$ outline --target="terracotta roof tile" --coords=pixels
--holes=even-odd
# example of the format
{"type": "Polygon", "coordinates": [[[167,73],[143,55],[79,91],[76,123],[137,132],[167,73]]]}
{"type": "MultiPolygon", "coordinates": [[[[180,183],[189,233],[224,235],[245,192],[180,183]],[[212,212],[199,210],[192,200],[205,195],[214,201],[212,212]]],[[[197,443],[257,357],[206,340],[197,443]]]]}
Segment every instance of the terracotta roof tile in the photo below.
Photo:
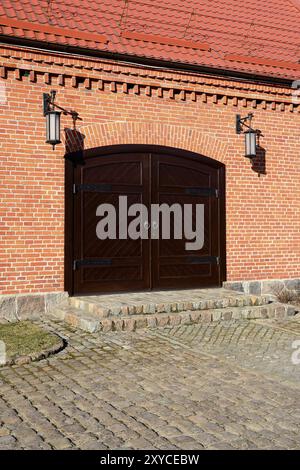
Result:
{"type": "Polygon", "coordinates": [[[185,63],[293,79],[298,78],[300,54],[300,0],[252,0],[251,4],[235,0],[153,0],[96,0],[92,2],[81,0],[2,0],[0,6],[0,34],[35,40],[132,55],[185,63]]]}
{"type": "Polygon", "coordinates": [[[129,39],[135,39],[139,41],[156,43],[161,44],[168,46],[173,45],[190,49],[210,50],[210,46],[208,44],[184,39],[180,39],[173,36],[165,36],[153,35],[142,33],[138,33],[134,31],[122,31],[120,36],[129,39]]]}
{"type": "Polygon", "coordinates": [[[250,64],[267,65],[275,67],[279,67],[284,69],[288,69],[299,70],[300,72],[300,64],[291,61],[275,60],[260,57],[260,58],[256,57],[246,56],[230,55],[226,55],[225,58],[227,60],[238,62],[246,63],[250,64]]]}

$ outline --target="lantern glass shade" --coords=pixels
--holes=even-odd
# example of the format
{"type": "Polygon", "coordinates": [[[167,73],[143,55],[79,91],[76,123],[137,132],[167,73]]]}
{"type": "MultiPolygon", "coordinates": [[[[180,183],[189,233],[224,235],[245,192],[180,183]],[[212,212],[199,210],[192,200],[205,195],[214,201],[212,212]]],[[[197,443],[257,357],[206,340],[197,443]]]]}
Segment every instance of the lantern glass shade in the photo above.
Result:
{"type": "Polygon", "coordinates": [[[57,111],[49,111],[46,115],[46,142],[54,146],[60,143],[60,117],[61,113],[57,111]]]}
{"type": "Polygon", "coordinates": [[[249,130],[245,132],[245,156],[248,158],[252,158],[256,157],[256,138],[257,134],[255,130],[251,129],[249,129],[249,130]]]}

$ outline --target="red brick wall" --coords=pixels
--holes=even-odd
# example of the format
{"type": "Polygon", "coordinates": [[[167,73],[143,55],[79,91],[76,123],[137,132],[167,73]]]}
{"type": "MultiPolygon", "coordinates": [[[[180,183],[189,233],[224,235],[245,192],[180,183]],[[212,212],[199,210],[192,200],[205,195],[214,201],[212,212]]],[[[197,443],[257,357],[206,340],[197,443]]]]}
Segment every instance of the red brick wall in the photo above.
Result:
{"type": "MultiPolygon", "coordinates": [[[[42,114],[42,93],[57,89],[57,101],[60,105],[78,111],[83,120],[77,127],[85,136],[85,148],[104,145],[128,143],[149,143],[173,146],[195,151],[224,162],[226,166],[227,250],[227,280],[273,279],[299,277],[300,255],[300,119],[299,106],[291,104],[291,91],[284,88],[261,86],[245,82],[230,82],[219,78],[171,73],[130,66],[111,64],[107,61],[87,61],[59,56],[26,52],[14,48],[0,51],[1,69],[0,88],[1,180],[0,203],[0,294],[63,291],[64,251],[64,145],[58,145],[55,151],[45,142],[45,120],[42,114]],[[251,164],[244,156],[244,138],[235,134],[235,117],[237,113],[244,115],[254,111],[254,126],[262,131],[261,145],[266,153],[266,174],[259,174],[251,169],[251,164]]],[[[72,126],[70,116],[62,116],[62,128],[72,126]]]]}

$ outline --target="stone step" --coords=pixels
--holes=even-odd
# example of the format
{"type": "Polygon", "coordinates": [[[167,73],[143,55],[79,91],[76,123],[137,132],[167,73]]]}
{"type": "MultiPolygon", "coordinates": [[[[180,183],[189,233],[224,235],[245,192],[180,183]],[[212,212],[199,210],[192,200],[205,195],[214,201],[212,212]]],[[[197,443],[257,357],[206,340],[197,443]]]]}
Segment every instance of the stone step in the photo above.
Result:
{"type": "Polygon", "coordinates": [[[50,315],[59,320],[63,321],[72,326],[91,333],[97,332],[120,331],[134,331],[140,328],[150,328],[170,326],[175,326],[181,324],[201,323],[202,322],[209,323],[223,320],[240,319],[282,318],[295,315],[297,309],[289,305],[274,302],[269,304],[236,306],[207,309],[198,309],[175,312],[161,312],[138,314],[128,314],[102,317],[92,312],[85,312],[84,310],[65,305],[60,308],[53,309],[50,315]]]}
{"type": "Polygon", "coordinates": [[[134,300],[134,296],[127,295],[123,297],[123,302],[116,300],[107,300],[108,296],[72,297],[68,299],[69,305],[86,313],[95,315],[101,319],[119,316],[127,316],[147,314],[178,313],[188,311],[209,310],[233,307],[257,306],[269,304],[270,300],[270,295],[261,296],[247,295],[221,289],[221,295],[206,294],[201,297],[194,294],[189,300],[179,298],[179,300],[166,302],[155,302],[147,303],[134,300]]]}

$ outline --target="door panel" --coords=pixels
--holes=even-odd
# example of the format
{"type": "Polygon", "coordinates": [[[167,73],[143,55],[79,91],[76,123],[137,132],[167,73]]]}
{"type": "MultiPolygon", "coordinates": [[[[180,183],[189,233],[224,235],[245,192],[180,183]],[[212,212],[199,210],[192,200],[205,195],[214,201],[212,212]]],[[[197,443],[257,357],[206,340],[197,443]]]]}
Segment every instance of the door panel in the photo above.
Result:
{"type": "MultiPolygon", "coordinates": [[[[112,204],[117,210],[120,195],[128,196],[128,204],[141,203],[149,206],[149,156],[144,154],[135,154],[131,155],[119,155],[98,157],[86,160],[85,165],[77,167],[75,171],[75,183],[77,191],[74,196],[75,216],[75,244],[74,257],[77,262],[74,273],[74,293],[91,293],[141,289],[148,289],[150,284],[149,259],[149,240],[119,239],[119,213],[116,209],[117,228],[116,233],[118,238],[101,240],[97,237],[96,228],[101,217],[96,215],[97,207],[101,204],[112,204]]],[[[128,223],[133,218],[128,217],[128,223]]]]}
{"type": "Polygon", "coordinates": [[[152,155],[152,203],[172,205],[179,202],[183,214],[185,204],[192,206],[192,212],[193,230],[195,230],[196,222],[196,204],[204,205],[204,243],[201,249],[186,249],[186,243],[193,241],[186,238],[184,230],[184,226],[182,222],[182,239],[174,239],[174,219],[172,219],[170,231],[172,238],[166,240],[162,239],[161,220],[156,222],[160,224],[159,240],[152,240],[153,288],[162,288],[214,286],[219,285],[219,258],[218,193],[218,170],[191,158],[168,155],[152,155]]]}

